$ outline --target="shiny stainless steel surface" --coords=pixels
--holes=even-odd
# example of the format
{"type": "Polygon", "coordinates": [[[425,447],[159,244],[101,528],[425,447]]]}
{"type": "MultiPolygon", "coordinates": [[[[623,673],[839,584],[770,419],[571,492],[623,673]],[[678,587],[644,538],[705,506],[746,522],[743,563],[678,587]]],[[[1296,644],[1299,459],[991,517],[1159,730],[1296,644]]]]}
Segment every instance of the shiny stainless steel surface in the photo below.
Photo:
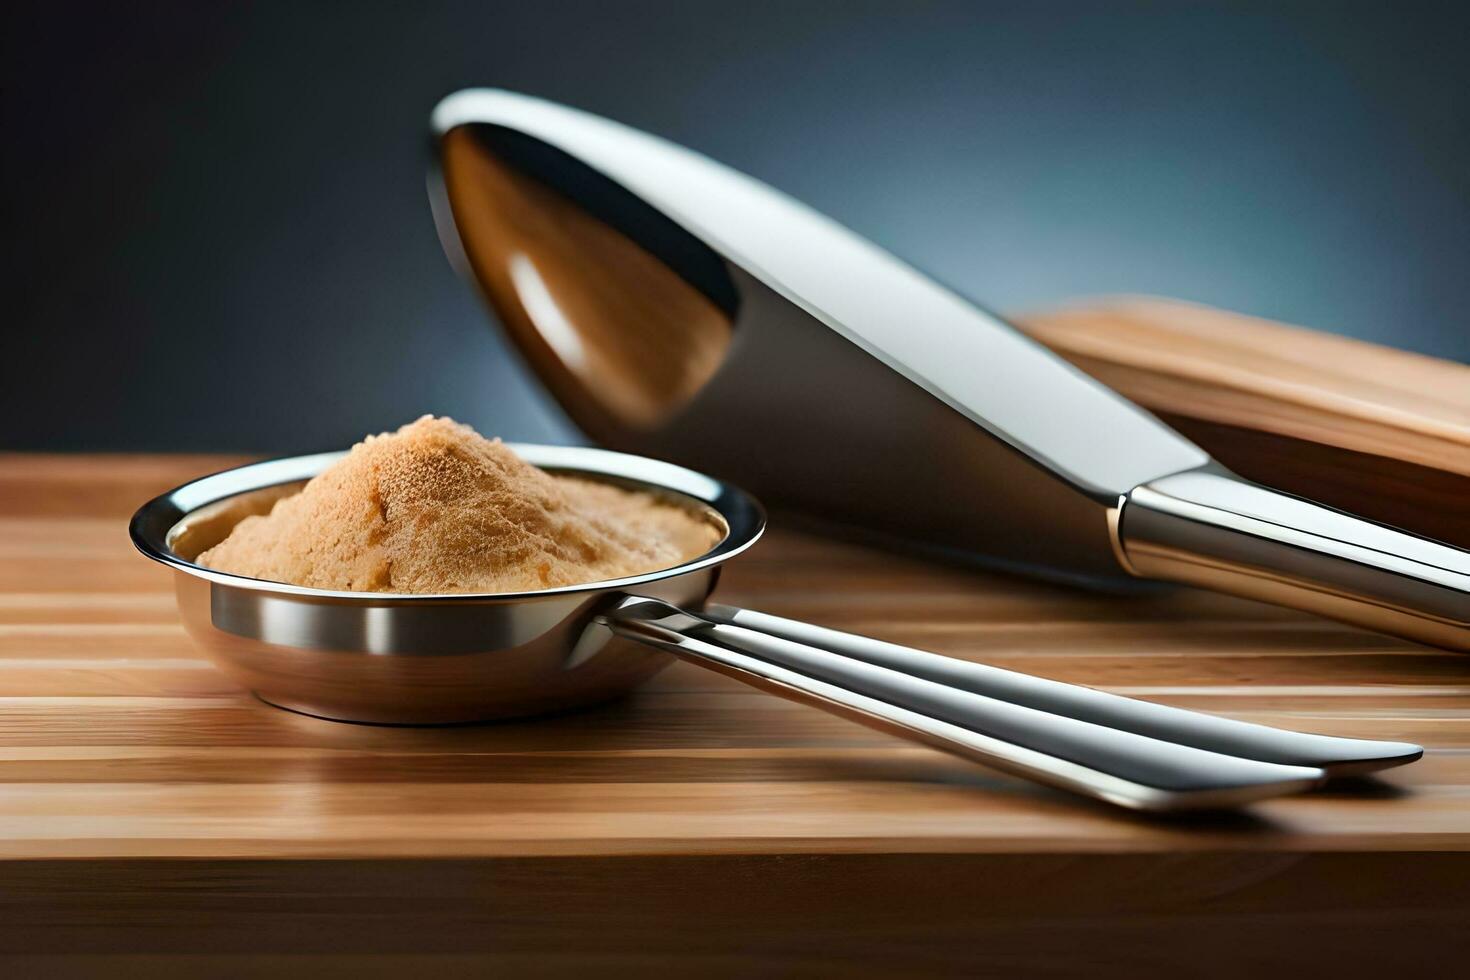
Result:
{"type": "MultiPolygon", "coordinates": [[[[1203,451],[1148,414],[983,311],[818,213],[697,153],[589,114],[514,93],[471,89],[443,100],[431,120],[441,159],[430,192],[446,251],[493,305],[530,362],[579,426],[611,447],[673,459],[733,478],[775,504],[932,551],[1065,580],[1121,589],[1146,577],[1185,582],[1302,608],[1437,645],[1470,649],[1470,593],[1456,569],[1466,553],[1324,510],[1274,503],[1261,519],[1216,499],[1228,477],[1203,451]],[[1182,503],[1177,488],[1210,480],[1209,500],[1182,503]],[[1317,521],[1332,513],[1332,532],[1294,534],[1293,520],[1317,521]],[[1393,555],[1365,562],[1374,541],[1385,541],[1393,555]]],[[[1230,495],[1259,502],[1264,489],[1230,495]]]]}
{"type": "Polygon", "coordinates": [[[517,130],[565,151],[627,188],[807,313],[972,421],[1087,492],[1112,497],[1148,480],[1204,463],[1206,454],[1142,410],[876,246],[788,196],[688,149],[605,119],[550,102],[500,91],[472,89],[449,96],[434,111],[432,125],[441,135],[458,126],[488,123],[517,130]]]}
{"type": "Polygon", "coordinates": [[[861,662],[972,693],[1101,726],[1225,754],[1289,765],[1322,768],[1333,776],[1361,774],[1405,764],[1422,757],[1422,747],[1409,743],[1342,738],[1289,731],[1116,695],[981,664],[959,660],[746,609],[716,604],[703,613],[711,622],[747,628],[762,634],[818,647],[861,662]]]}
{"type": "MultiPolygon", "coordinates": [[[[1068,714],[1093,691],[1054,698],[1064,713],[1054,714],[999,688],[988,690],[944,676],[936,657],[883,644],[886,659],[851,644],[870,641],[822,630],[802,637],[790,633],[798,624],[772,619],[769,633],[700,614],[720,565],[755,542],[765,523],[757,503],[737,489],[680,467],[593,449],[515,446],[520,455],[545,468],[622,483],[680,499],[725,529],[724,538],[706,555],[670,570],[615,581],[519,594],[426,596],[323,591],[241,577],[201,567],[191,560],[249,514],[262,513],[341,456],[326,454],[249,465],[187,484],[146,504],[132,520],[132,537],[142,553],[175,569],[181,616],[190,635],[239,681],[270,703],[328,718],[395,724],[463,722],[537,714],[589,704],[621,694],[678,657],[878,728],[1048,783],[1129,807],[1158,810],[1231,805],[1311,787],[1327,776],[1318,764],[1284,764],[1251,750],[1225,754],[1200,745],[1210,723],[1181,711],[1142,733],[1068,714]]],[[[1326,740],[1332,765],[1343,763],[1355,743],[1363,763],[1384,764],[1384,743],[1326,740]]]]}
{"type": "Polygon", "coordinates": [[[341,457],[336,453],[258,463],[204,478],[157,498],[138,512],[132,523],[133,540],[143,553],[174,568],[181,616],[189,634],[243,685],[271,703],[327,718],[399,724],[466,722],[564,710],[617,696],[671,662],[667,655],[614,638],[608,631],[590,626],[608,597],[622,587],[698,608],[715,584],[720,562],[752,545],[765,525],[760,508],[742,492],[683,468],[599,450],[515,445],[523,457],[544,468],[582,473],[671,495],[707,512],[726,534],[709,554],[671,570],[609,582],[522,594],[425,596],[325,591],[231,575],[194,564],[193,557],[225,536],[243,516],[266,511],[278,499],[341,457]]]}
{"type": "Polygon", "coordinates": [[[1119,521],[1120,545],[1135,574],[1174,580],[1299,608],[1444,647],[1470,651],[1470,553],[1363,520],[1243,480],[1221,468],[1182,473],[1150,482],[1129,493],[1119,521]]]}
{"type": "Polygon", "coordinates": [[[790,699],[805,702],[876,728],[1042,782],[1132,808],[1160,811],[1236,805],[1315,787],[1326,778],[1320,768],[1266,762],[1222,754],[1131,733],[980,695],[968,690],[789,639],[687,613],[659,600],[628,598],[602,620],[616,633],[665,649],[690,662],[711,668],[790,699]]]}

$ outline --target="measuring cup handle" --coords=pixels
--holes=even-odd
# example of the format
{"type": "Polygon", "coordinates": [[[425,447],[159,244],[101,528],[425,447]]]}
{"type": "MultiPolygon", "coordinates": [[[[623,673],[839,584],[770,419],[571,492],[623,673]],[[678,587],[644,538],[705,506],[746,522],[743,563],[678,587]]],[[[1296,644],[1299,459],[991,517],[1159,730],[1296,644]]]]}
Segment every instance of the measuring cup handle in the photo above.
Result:
{"type": "Polygon", "coordinates": [[[1255,761],[1163,741],[1006,702],[742,626],[719,623],[654,599],[629,597],[601,618],[615,634],[671,652],[685,661],[712,669],[761,689],[1034,780],[1135,809],[1160,811],[1231,806],[1309,788],[1326,778],[1322,769],[1255,761]]]}
{"type": "Polygon", "coordinates": [[[850,658],[1000,700],[1136,734],[1234,756],[1290,765],[1322,768],[1333,776],[1366,773],[1408,763],[1422,756],[1423,748],[1409,743],[1346,738],[1290,731],[1108,693],[1103,691],[913,649],[894,644],[732,606],[712,605],[702,614],[711,621],[739,626],[820,648],[850,658]]]}

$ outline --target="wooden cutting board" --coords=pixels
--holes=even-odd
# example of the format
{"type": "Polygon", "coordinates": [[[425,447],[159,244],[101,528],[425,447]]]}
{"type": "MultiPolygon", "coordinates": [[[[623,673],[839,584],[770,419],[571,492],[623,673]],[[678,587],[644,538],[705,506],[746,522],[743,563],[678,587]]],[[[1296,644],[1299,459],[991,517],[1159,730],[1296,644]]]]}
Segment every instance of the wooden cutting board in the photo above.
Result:
{"type": "Polygon", "coordinates": [[[176,621],[168,576],[130,551],[124,520],[147,496],[236,460],[210,457],[9,456],[0,456],[0,942],[12,975],[233,975],[295,968],[322,976],[646,973],[710,976],[1122,972],[1238,977],[1243,969],[1443,976],[1446,958],[1465,949],[1470,906],[1470,659],[1237,599],[1194,592],[1121,600],[947,567],[778,530],[726,571],[722,600],[1103,689],[1291,728],[1424,743],[1425,760],[1382,777],[1229,815],[1151,820],[1056,793],[900,742],[680,664],[622,703],[537,722],[443,729],[394,729],[336,724],[272,710],[236,689],[192,648],[176,621]]]}
{"type": "Polygon", "coordinates": [[[1470,549],[1470,366],[1183,302],[1146,297],[1122,297],[1081,303],[1019,318],[1019,325],[1068,360],[1157,414],[1241,475],[1379,521],[1470,549]]]}

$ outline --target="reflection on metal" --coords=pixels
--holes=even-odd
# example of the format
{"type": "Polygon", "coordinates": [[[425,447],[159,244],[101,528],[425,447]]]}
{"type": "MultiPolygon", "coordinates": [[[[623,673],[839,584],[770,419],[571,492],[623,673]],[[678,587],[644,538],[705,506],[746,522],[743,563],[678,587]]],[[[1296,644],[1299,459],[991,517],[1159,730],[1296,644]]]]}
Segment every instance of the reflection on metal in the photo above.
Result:
{"type": "Polygon", "coordinates": [[[714,374],[731,339],[728,315],[628,236],[598,220],[537,181],[506,166],[483,140],[466,131],[454,135],[444,143],[443,174],[458,225],[462,254],[529,361],[564,400],[635,429],[655,425],[679,409],[714,374]]]}
{"type": "Polygon", "coordinates": [[[571,323],[540,275],[531,259],[518,253],[510,256],[509,269],[512,282],[527,315],[554,352],[574,373],[585,374],[588,369],[588,359],[575,324],[571,323]]]}

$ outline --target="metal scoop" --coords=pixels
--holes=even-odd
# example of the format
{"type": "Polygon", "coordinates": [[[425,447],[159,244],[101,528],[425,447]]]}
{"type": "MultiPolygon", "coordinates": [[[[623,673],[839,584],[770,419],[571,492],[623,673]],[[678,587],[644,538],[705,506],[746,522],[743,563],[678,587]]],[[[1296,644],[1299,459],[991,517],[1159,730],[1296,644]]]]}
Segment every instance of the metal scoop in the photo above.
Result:
{"type": "Polygon", "coordinates": [[[139,551],[174,570],[181,618],[190,635],[230,674],[268,703],[330,719],[389,724],[441,724],[543,714],[607,700],[636,686],[676,658],[724,673],[751,685],[1027,778],[1134,809],[1161,811],[1232,806],[1313,787],[1332,774],[1369,771],[1411,762],[1423,753],[1419,746],[1295,733],[1180,710],[929,654],[732,607],[704,608],[722,563],[753,545],[764,530],[764,513],[751,497],[731,485],[671,464],[596,449],[518,445],[514,450],[538,467],[645,490],[692,509],[723,533],[716,547],[693,561],[658,572],[612,581],[515,594],[413,595],[326,591],[236,576],[200,566],[192,559],[224,538],[241,518],[262,513],[343,456],[332,453],[253,464],[203,478],[154,499],[136,513],[129,529],[139,551]]]}
{"type": "Polygon", "coordinates": [[[476,89],[451,95],[433,113],[440,168],[430,187],[447,253],[490,301],[514,341],[575,422],[608,447],[669,459],[729,476],[782,507],[945,554],[1065,580],[1120,588],[1144,578],[1176,581],[1291,606],[1435,645],[1470,651],[1470,553],[1243,481],[1161,422],[984,311],[836,223],[755,180],[681,147],[593,115],[513,93],[476,89]]]}

